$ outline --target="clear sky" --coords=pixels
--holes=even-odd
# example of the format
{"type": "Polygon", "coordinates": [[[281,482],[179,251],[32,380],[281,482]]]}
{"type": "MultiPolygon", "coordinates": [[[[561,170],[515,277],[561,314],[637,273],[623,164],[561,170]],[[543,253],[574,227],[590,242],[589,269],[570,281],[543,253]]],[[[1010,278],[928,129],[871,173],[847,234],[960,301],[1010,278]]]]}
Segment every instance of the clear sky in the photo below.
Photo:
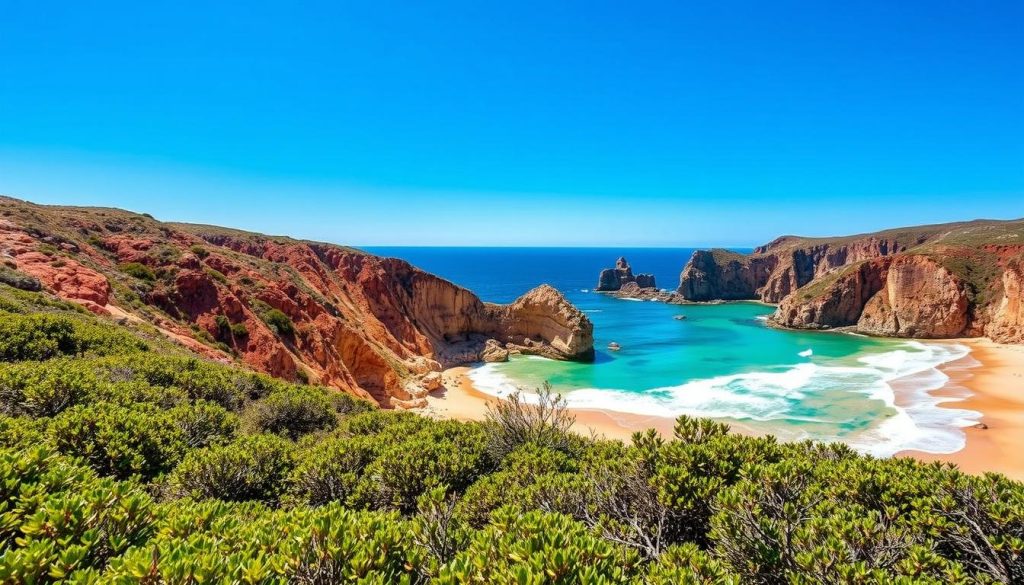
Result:
{"type": "Polygon", "coordinates": [[[203,222],[359,245],[754,245],[784,233],[829,235],[959,219],[1024,217],[1024,1],[741,2],[535,1],[131,2],[4,0],[0,16],[0,192],[40,202],[116,206],[151,213],[161,219],[203,222]]]}

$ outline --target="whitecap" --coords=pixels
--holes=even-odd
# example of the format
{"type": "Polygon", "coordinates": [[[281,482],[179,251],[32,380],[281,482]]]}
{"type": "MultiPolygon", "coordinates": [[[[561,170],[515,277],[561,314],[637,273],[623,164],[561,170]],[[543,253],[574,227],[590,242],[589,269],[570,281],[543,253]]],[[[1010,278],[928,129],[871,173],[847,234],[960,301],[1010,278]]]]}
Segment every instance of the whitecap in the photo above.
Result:
{"type": "MultiPolygon", "coordinates": [[[[692,380],[679,385],[652,388],[640,392],[613,388],[586,388],[570,390],[563,395],[570,407],[616,411],[650,416],[673,417],[681,415],[773,423],[772,432],[824,441],[840,440],[863,452],[879,456],[889,456],[908,449],[937,453],[949,453],[961,450],[966,442],[961,427],[975,424],[980,418],[980,412],[938,406],[963,397],[934,397],[931,392],[943,386],[949,379],[936,367],[968,355],[969,349],[959,344],[927,344],[913,341],[894,345],[893,349],[858,357],[855,365],[844,366],[833,360],[822,363],[807,362],[771,368],[767,371],[749,372],[692,380]],[[846,417],[840,406],[828,416],[796,412],[808,399],[821,405],[851,395],[861,395],[882,404],[890,415],[856,432],[818,430],[813,435],[785,423],[819,423],[839,427],[846,417]]],[[[509,364],[488,364],[471,370],[469,374],[478,390],[500,397],[516,391],[521,385],[503,371],[509,364]]]]}

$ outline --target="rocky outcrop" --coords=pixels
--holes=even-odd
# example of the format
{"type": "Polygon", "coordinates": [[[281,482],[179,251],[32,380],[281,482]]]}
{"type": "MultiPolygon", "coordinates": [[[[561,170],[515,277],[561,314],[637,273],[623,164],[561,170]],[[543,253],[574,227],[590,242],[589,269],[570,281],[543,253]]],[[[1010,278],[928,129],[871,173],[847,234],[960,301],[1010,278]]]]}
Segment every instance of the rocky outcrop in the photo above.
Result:
{"type": "Polygon", "coordinates": [[[632,283],[641,288],[656,288],[655,275],[646,273],[634,275],[630,266],[624,257],[620,257],[616,262],[615,268],[610,268],[602,270],[599,276],[599,280],[595,290],[603,292],[617,291],[621,289],[626,285],[632,283]]]}
{"type": "Polygon", "coordinates": [[[715,250],[695,252],[681,274],[679,294],[691,301],[754,299],[779,305],[770,322],[778,326],[814,329],[849,327],[868,334],[900,337],[933,338],[986,335],[1000,341],[1024,342],[1021,259],[1024,255],[1024,220],[1008,221],[980,221],[893,230],[868,235],[826,239],[782,237],[747,254],[715,250]]]}
{"type": "Polygon", "coordinates": [[[255,369],[288,379],[304,378],[374,400],[382,405],[405,408],[421,406],[443,367],[476,361],[507,359],[510,353],[536,354],[554,359],[593,360],[592,323],[551,286],[540,286],[509,305],[486,304],[471,292],[398,259],[378,257],[350,248],[208,227],[160,223],[151,218],[110,209],[46,207],[0,197],[4,218],[0,227],[0,251],[11,268],[38,279],[47,290],[95,310],[147,321],[193,350],[227,360],[235,356],[255,369]],[[137,266],[126,272],[127,262],[137,266]]]}
{"type": "Polygon", "coordinates": [[[624,284],[619,290],[610,292],[609,295],[617,298],[639,300],[663,302],[669,304],[683,304],[688,302],[683,296],[676,292],[672,291],[666,291],[651,287],[641,287],[635,282],[624,284]]]}
{"type": "Polygon", "coordinates": [[[593,327],[587,316],[568,302],[560,292],[548,285],[542,285],[525,294],[510,305],[487,305],[491,322],[495,328],[490,334],[500,341],[504,341],[507,349],[557,359],[583,361],[594,360],[593,337],[593,327]]]}

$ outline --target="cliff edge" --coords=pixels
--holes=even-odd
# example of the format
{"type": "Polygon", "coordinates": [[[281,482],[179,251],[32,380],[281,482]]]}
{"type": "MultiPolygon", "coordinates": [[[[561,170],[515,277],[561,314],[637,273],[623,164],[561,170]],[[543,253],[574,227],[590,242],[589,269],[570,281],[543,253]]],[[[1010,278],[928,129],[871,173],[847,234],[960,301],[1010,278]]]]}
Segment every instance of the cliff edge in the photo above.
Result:
{"type": "Polygon", "coordinates": [[[42,206],[0,196],[0,278],[41,286],[95,313],[147,323],[197,353],[223,361],[239,360],[256,369],[289,380],[309,380],[377,401],[382,406],[412,407],[423,404],[425,394],[439,387],[441,368],[518,353],[580,361],[593,360],[593,328],[588,318],[551,286],[538,287],[507,306],[485,303],[468,290],[397,259],[379,257],[352,248],[208,226],[162,223],[149,216],[114,209],[42,206]]]}
{"type": "Polygon", "coordinates": [[[1001,342],[1024,343],[1024,271],[1024,220],[966,222],[896,229],[870,234],[833,238],[781,237],[746,254],[720,250],[696,251],[682,270],[678,292],[690,301],[733,300],[751,299],[779,305],[770,322],[783,327],[814,329],[850,327],[867,334],[917,338],[940,338],[986,336],[1001,342]]]}

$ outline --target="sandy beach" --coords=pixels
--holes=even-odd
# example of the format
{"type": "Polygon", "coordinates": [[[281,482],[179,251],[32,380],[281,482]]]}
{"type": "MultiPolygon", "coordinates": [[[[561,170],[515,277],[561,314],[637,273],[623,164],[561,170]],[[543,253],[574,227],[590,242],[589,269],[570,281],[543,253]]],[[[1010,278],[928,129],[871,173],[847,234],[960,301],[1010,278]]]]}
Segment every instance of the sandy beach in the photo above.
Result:
{"type": "Polygon", "coordinates": [[[977,411],[982,413],[981,423],[988,428],[965,428],[966,447],[958,452],[949,454],[933,454],[911,451],[899,453],[927,461],[945,461],[955,463],[966,472],[977,473],[996,471],[1018,480],[1024,480],[1024,399],[1024,345],[998,344],[986,339],[965,339],[956,341],[971,348],[970,359],[976,360],[976,365],[965,365],[962,359],[939,368],[950,378],[946,386],[935,392],[940,396],[946,393],[960,393],[965,387],[970,394],[961,400],[944,403],[943,406],[977,411]]]}
{"type": "MultiPolygon", "coordinates": [[[[1024,346],[994,343],[986,339],[964,339],[956,341],[971,348],[969,357],[946,364],[940,368],[949,378],[947,385],[934,392],[938,396],[958,397],[942,405],[952,408],[974,410],[982,413],[981,422],[988,428],[965,428],[966,446],[960,451],[949,454],[932,454],[914,451],[903,451],[897,456],[910,456],[925,461],[944,461],[954,463],[969,474],[996,471],[1018,480],[1024,480],[1024,454],[1020,450],[1024,443],[1024,346]]],[[[424,415],[462,420],[481,420],[485,417],[488,403],[497,399],[475,389],[468,375],[469,367],[459,367],[444,371],[445,389],[430,396],[424,415]]],[[[572,409],[578,431],[628,441],[633,432],[653,427],[665,435],[671,435],[675,419],[602,410],[572,409]]],[[[764,434],[764,429],[733,424],[733,431],[745,434],[764,434]]]]}

